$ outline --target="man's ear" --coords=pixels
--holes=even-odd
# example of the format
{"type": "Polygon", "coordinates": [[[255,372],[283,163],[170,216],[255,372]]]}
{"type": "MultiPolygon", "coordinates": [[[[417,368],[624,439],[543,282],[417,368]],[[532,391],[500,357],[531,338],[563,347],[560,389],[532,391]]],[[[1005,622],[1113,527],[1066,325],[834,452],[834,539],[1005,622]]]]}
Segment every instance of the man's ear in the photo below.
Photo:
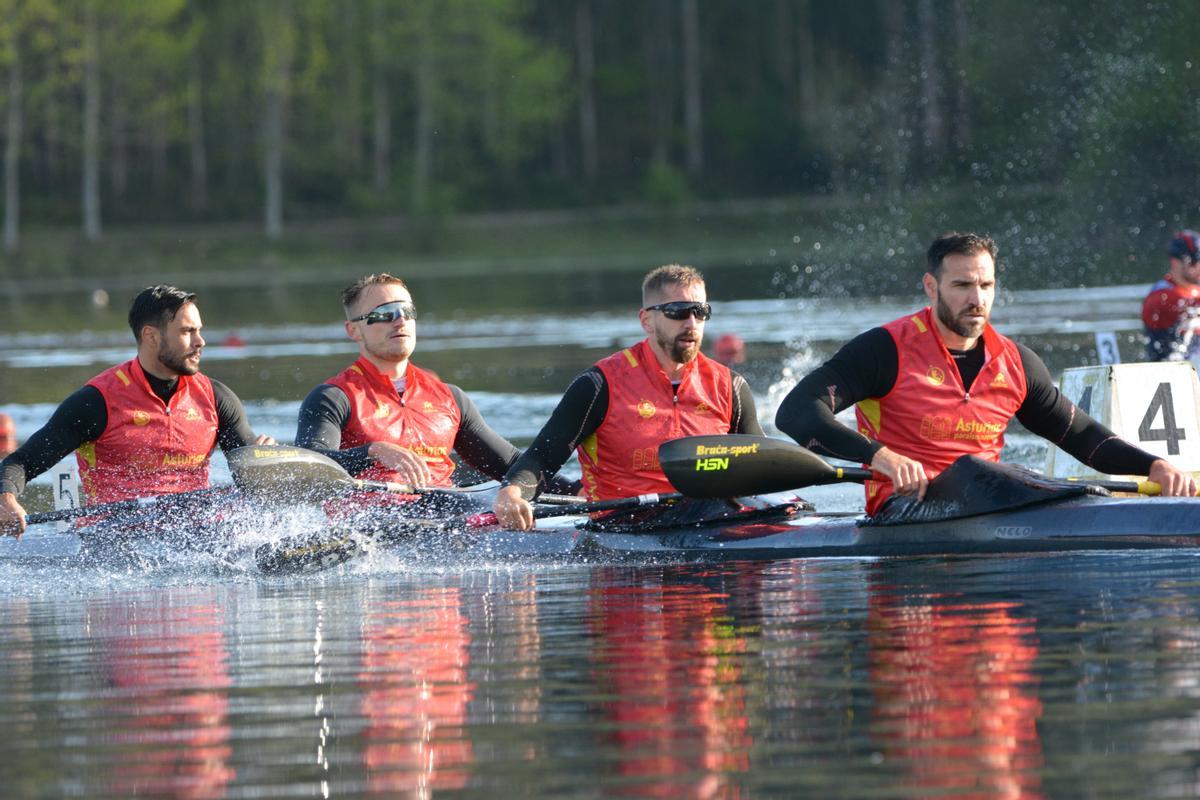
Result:
{"type": "Polygon", "coordinates": [[[644,309],[639,309],[639,320],[644,331],[648,334],[653,334],[653,328],[650,322],[650,312],[644,309]]]}
{"type": "Polygon", "coordinates": [[[931,300],[936,300],[937,296],[937,279],[930,273],[926,272],[923,277],[922,281],[924,290],[927,296],[931,300]]]}
{"type": "Polygon", "coordinates": [[[357,326],[353,322],[345,321],[344,323],[344,327],[348,335],[353,341],[357,342],[361,340],[361,335],[357,326]]]}
{"type": "Polygon", "coordinates": [[[149,324],[144,324],[141,330],[141,341],[156,345],[160,344],[161,338],[160,331],[156,326],[149,324]]]}

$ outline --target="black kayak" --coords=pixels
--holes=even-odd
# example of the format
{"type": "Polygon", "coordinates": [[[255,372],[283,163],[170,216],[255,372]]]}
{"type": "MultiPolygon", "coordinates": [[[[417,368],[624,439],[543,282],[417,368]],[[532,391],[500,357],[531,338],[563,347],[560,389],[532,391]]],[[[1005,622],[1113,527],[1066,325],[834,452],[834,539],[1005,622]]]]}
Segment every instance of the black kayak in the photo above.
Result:
{"type": "MultiPolygon", "coordinates": [[[[1200,498],[1123,498],[1083,495],[1017,509],[949,520],[881,526],[858,514],[814,513],[779,504],[776,514],[757,511],[744,521],[736,517],[668,529],[602,530],[586,517],[562,517],[539,521],[536,529],[525,533],[493,527],[448,530],[432,524],[426,529],[407,527],[390,531],[327,533],[283,549],[259,548],[258,566],[267,573],[305,572],[327,568],[374,552],[403,562],[469,565],[500,562],[589,561],[693,561],[847,557],[883,557],[1076,551],[1200,548],[1200,498]]],[[[787,500],[775,495],[768,500],[787,500]]]]}

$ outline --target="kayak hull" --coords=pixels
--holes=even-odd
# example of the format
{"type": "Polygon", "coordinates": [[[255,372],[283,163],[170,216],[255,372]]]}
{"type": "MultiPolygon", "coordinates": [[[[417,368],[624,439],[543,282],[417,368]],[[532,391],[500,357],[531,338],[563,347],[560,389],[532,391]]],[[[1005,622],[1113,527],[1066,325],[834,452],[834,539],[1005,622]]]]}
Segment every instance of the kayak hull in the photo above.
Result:
{"type": "MultiPolygon", "coordinates": [[[[344,535],[358,557],[364,551],[385,551],[405,561],[466,564],[506,561],[559,561],[776,559],[826,557],[880,557],[999,553],[1200,548],[1200,498],[1117,498],[1084,496],[1008,511],[959,519],[890,526],[862,525],[863,517],[851,514],[800,513],[787,517],[756,517],[745,521],[725,520],[694,527],[632,532],[605,532],[590,529],[579,516],[539,520],[537,529],[525,533],[492,527],[450,532],[442,530],[392,538],[385,544],[352,534],[344,535]]],[[[39,560],[80,555],[78,533],[36,532],[32,530],[20,540],[0,539],[0,558],[39,560]]]]}

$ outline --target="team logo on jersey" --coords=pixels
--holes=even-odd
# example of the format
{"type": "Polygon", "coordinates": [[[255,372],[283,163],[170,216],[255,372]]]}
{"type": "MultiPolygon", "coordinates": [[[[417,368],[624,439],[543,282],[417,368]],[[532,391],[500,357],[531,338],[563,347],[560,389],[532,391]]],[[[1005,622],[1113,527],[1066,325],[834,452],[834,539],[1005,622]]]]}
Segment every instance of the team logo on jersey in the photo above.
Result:
{"type": "Polygon", "coordinates": [[[653,403],[648,400],[641,400],[636,407],[639,415],[644,419],[648,419],[654,416],[657,410],[653,403]]]}
{"type": "Polygon", "coordinates": [[[695,410],[696,414],[709,414],[713,412],[709,405],[702,401],[697,404],[695,410]]]}
{"type": "Polygon", "coordinates": [[[434,413],[435,409],[434,405],[429,401],[424,401],[422,408],[423,412],[428,413],[434,413]]]}
{"type": "Polygon", "coordinates": [[[999,372],[991,382],[989,386],[996,387],[1002,387],[1007,385],[1007,380],[1005,375],[1003,372],[999,372]]]}
{"type": "Polygon", "coordinates": [[[135,425],[140,426],[146,425],[150,422],[151,416],[147,411],[137,410],[132,413],[132,420],[135,425]]]}
{"type": "Polygon", "coordinates": [[[195,407],[189,407],[185,415],[185,420],[189,421],[193,421],[201,419],[201,415],[200,414],[195,407]]]}
{"type": "Polygon", "coordinates": [[[373,415],[375,419],[381,419],[385,418],[389,415],[390,409],[389,404],[380,401],[373,415]]]}
{"type": "Polygon", "coordinates": [[[941,368],[931,365],[927,373],[927,380],[933,385],[937,386],[943,384],[945,379],[945,373],[941,368]]]}

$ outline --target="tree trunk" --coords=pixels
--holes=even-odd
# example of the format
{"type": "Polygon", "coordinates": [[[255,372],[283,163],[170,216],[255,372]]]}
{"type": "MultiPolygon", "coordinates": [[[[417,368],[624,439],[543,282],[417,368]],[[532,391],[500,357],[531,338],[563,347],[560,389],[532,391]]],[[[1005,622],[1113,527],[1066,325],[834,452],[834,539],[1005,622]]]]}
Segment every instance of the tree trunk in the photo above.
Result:
{"type": "Polygon", "coordinates": [[[648,18],[643,30],[642,42],[647,78],[647,114],[651,122],[651,158],[654,163],[670,164],[670,143],[672,131],[673,110],[672,99],[672,68],[675,63],[673,28],[664,18],[667,9],[661,0],[653,0],[644,6],[648,18]]]}
{"type": "Polygon", "coordinates": [[[15,253],[20,247],[20,156],[23,121],[23,80],[20,47],[18,34],[14,29],[10,42],[12,61],[10,65],[4,165],[5,169],[5,184],[4,249],[7,254],[15,253]]]}
{"type": "Polygon", "coordinates": [[[796,22],[795,32],[797,80],[798,86],[798,100],[802,124],[806,116],[815,116],[818,109],[817,64],[810,0],[799,0],[796,9],[796,22]]]}
{"type": "Polygon", "coordinates": [[[383,0],[377,0],[372,5],[372,29],[369,33],[371,47],[373,136],[372,155],[373,186],[377,192],[385,192],[390,185],[391,115],[385,55],[388,45],[384,28],[385,21],[382,4],[383,0]]]}
{"type": "Polygon", "coordinates": [[[885,70],[881,114],[886,124],[881,125],[884,165],[888,188],[893,194],[901,191],[905,184],[908,167],[908,148],[907,131],[909,127],[908,105],[905,101],[905,73],[907,69],[905,54],[904,7],[898,0],[884,2],[884,28],[885,70]]]}
{"type": "Polygon", "coordinates": [[[286,119],[292,52],[291,7],[287,0],[279,0],[272,13],[265,14],[263,36],[268,43],[265,48],[265,92],[263,113],[264,147],[264,181],[265,187],[264,226],[267,237],[275,241],[283,236],[284,151],[286,140],[286,119]]]}
{"type": "Polygon", "coordinates": [[[590,183],[596,179],[598,172],[598,129],[594,82],[595,78],[593,23],[591,0],[579,0],[576,6],[575,25],[578,103],[580,126],[580,148],[581,168],[584,176],[590,183]]]}
{"type": "Polygon", "coordinates": [[[339,150],[343,158],[345,167],[351,175],[358,176],[363,163],[362,134],[362,73],[361,50],[359,46],[359,22],[356,3],[340,4],[345,64],[343,77],[345,81],[342,113],[337,116],[339,131],[339,150]]]}
{"type": "Polygon", "coordinates": [[[101,237],[100,173],[100,104],[101,100],[99,36],[99,21],[94,2],[87,2],[85,6],[84,51],[84,94],[82,199],[83,231],[86,239],[94,241],[101,237]]]}
{"type": "Polygon", "coordinates": [[[190,204],[195,211],[204,211],[207,207],[207,157],[204,130],[204,92],[203,71],[200,55],[197,49],[192,52],[189,59],[188,127],[191,176],[190,204]]]}
{"type": "Polygon", "coordinates": [[[111,196],[115,207],[119,209],[123,207],[127,198],[128,188],[129,164],[128,121],[127,104],[123,98],[121,89],[111,80],[109,86],[109,99],[110,161],[109,165],[111,196]]]}
{"type": "Polygon", "coordinates": [[[937,20],[933,7],[933,0],[918,0],[918,26],[919,30],[922,97],[921,99],[923,142],[928,161],[934,161],[945,152],[946,134],[946,124],[943,103],[943,81],[941,64],[937,52],[937,20]]]}
{"type": "Polygon", "coordinates": [[[432,21],[430,17],[431,9],[423,4],[421,8],[418,35],[416,75],[416,103],[414,165],[412,192],[412,210],[415,215],[426,215],[431,209],[430,197],[433,174],[434,145],[436,69],[432,21]]]}
{"type": "Polygon", "coordinates": [[[683,0],[682,7],[683,52],[684,60],[684,102],[687,149],[687,169],[690,174],[697,175],[703,171],[704,149],[702,111],[702,79],[700,33],[697,4],[697,0],[683,0]]]}
{"type": "Polygon", "coordinates": [[[970,28],[964,0],[953,0],[953,19],[958,49],[957,56],[957,68],[954,79],[955,85],[954,136],[956,149],[964,150],[969,146],[972,136],[972,121],[968,78],[963,72],[970,40],[970,28]]]}

